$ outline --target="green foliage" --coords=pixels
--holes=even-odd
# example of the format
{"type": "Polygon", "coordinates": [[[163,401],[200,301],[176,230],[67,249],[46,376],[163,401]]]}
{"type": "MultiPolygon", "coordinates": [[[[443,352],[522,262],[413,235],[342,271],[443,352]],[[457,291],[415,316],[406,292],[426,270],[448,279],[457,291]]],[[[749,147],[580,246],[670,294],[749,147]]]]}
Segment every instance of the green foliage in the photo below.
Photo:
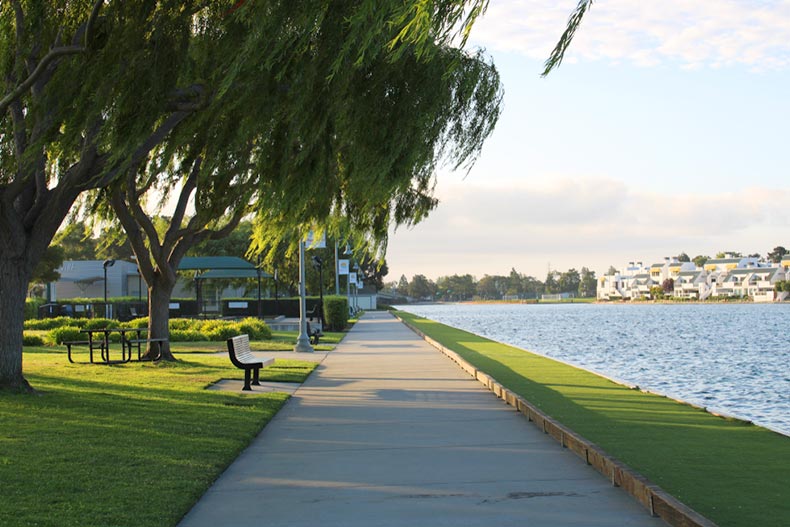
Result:
{"type": "Polygon", "coordinates": [[[240,327],[237,323],[223,323],[225,324],[212,326],[210,329],[204,329],[200,332],[209,340],[214,341],[224,341],[228,339],[242,334],[242,331],[240,327]]]}
{"type": "Polygon", "coordinates": [[[80,332],[80,328],[72,326],[65,326],[56,328],[50,331],[49,336],[51,341],[57,344],[61,344],[65,341],[79,341],[84,340],[88,337],[80,332]]]}
{"type": "Polygon", "coordinates": [[[29,335],[26,331],[23,335],[23,346],[44,346],[44,339],[38,335],[30,334],[29,335]]]}
{"type": "Polygon", "coordinates": [[[83,328],[92,330],[97,329],[114,328],[118,328],[122,326],[119,321],[113,319],[101,318],[92,318],[94,319],[89,319],[84,323],[83,328]]]}
{"type": "Polygon", "coordinates": [[[64,317],[59,317],[30,320],[26,320],[24,324],[24,329],[35,330],[49,330],[61,327],[68,326],[83,328],[89,319],[79,318],[64,317]]]}
{"type": "MultiPolygon", "coordinates": [[[[202,326],[202,322],[198,320],[191,319],[185,318],[173,318],[169,320],[169,326],[170,330],[185,330],[198,329],[202,326]]],[[[147,326],[147,318],[145,318],[146,324],[147,326]]]]}
{"type": "Polygon", "coordinates": [[[348,299],[344,296],[329,296],[324,298],[324,318],[327,325],[327,329],[334,331],[341,331],[345,329],[348,323],[349,311],[348,299]]]}
{"type": "Polygon", "coordinates": [[[38,308],[46,302],[44,298],[26,298],[25,306],[24,311],[24,317],[25,321],[28,321],[34,319],[38,316],[38,308]]]}
{"type": "Polygon", "coordinates": [[[655,285],[650,288],[650,295],[652,299],[657,300],[664,299],[666,295],[664,290],[661,286],[655,285]]]}
{"type": "Polygon", "coordinates": [[[122,324],[123,327],[136,329],[139,328],[147,328],[149,322],[148,317],[139,317],[141,318],[136,318],[128,321],[122,324]]]}
{"type": "Polygon", "coordinates": [[[60,273],[56,271],[63,264],[65,252],[63,248],[55,245],[51,245],[46,250],[33,271],[31,282],[39,283],[56,282],[60,277],[60,273]]]}
{"type": "Polygon", "coordinates": [[[272,338],[272,331],[264,321],[252,317],[243,319],[237,323],[238,329],[243,334],[248,334],[251,340],[268,340],[272,338]]]}

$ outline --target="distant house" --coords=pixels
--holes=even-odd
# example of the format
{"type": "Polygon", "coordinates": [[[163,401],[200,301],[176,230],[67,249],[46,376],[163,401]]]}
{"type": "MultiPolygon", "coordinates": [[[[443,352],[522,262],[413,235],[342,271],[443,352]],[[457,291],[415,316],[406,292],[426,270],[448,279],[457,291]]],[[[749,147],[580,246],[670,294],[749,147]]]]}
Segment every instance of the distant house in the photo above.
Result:
{"type": "Polygon", "coordinates": [[[665,258],[664,262],[653,264],[649,267],[635,266],[632,261],[625,267],[626,271],[600,277],[598,284],[597,298],[601,300],[650,298],[650,288],[656,286],[663,286],[666,279],[672,279],[674,283],[673,297],[704,300],[712,296],[750,298],[757,302],[769,302],[789,297],[786,293],[776,294],[775,287],[777,282],[790,279],[790,254],[779,265],[767,263],[753,257],[732,257],[708,260],[702,269],[691,262],[680,262],[674,258],[665,258]]]}

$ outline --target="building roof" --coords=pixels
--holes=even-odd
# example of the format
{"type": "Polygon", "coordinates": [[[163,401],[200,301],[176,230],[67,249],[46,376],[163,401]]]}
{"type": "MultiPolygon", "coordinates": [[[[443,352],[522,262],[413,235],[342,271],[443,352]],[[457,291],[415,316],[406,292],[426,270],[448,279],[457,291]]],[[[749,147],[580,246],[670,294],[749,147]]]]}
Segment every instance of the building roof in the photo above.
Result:
{"type": "MultiPolygon", "coordinates": [[[[221,279],[244,278],[258,278],[258,269],[213,269],[199,274],[198,278],[202,280],[205,279],[221,279]]],[[[262,278],[272,278],[271,274],[261,271],[259,276],[262,278]]]]}
{"type": "Polygon", "coordinates": [[[682,271],[677,275],[680,277],[695,277],[695,278],[703,271],[697,270],[693,270],[695,271],[682,271]]]}
{"type": "Polygon", "coordinates": [[[178,270],[214,270],[218,269],[231,270],[255,269],[254,265],[247,261],[237,257],[227,256],[203,256],[199,257],[184,257],[179,265],[178,270]]]}
{"type": "Polygon", "coordinates": [[[742,259],[743,258],[722,258],[720,259],[710,259],[705,262],[705,265],[721,264],[734,263],[740,263],[742,259]]]}

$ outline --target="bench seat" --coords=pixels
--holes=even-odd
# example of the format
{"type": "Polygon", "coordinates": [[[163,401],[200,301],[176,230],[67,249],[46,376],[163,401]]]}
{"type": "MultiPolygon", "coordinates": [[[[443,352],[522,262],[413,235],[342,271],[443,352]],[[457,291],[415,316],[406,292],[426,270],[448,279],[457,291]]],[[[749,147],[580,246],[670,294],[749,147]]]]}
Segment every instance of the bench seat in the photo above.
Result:
{"type": "Polygon", "coordinates": [[[260,358],[253,355],[250,346],[248,335],[244,334],[239,336],[233,337],[227,340],[228,351],[231,362],[237,367],[244,370],[245,376],[243,391],[252,391],[251,385],[260,385],[259,380],[259,370],[273,363],[274,358],[260,358]]]}

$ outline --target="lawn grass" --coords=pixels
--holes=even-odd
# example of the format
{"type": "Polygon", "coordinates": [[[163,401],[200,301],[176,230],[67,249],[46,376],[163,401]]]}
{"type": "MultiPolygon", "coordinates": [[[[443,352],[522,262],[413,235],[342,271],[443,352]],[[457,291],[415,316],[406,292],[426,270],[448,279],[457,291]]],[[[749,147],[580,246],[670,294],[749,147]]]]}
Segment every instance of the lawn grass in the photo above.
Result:
{"type": "Polygon", "coordinates": [[[589,372],[531,353],[403,312],[398,312],[399,316],[530,402],[546,413],[625,463],[685,503],[722,527],[790,526],[790,438],[738,420],[716,417],[698,408],[620,385],[589,372]]]}
{"type": "MultiPolygon", "coordinates": [[[[201,353],[182,353],[176,363],[132,363],[115,365],[69,364],[63,347],[25,347],[24,364],[26,378],[40,392],[35,395],[0,394],[0,523],[5,527],[30,526],[174,526],[219,475],[253,439],[289,397],[282,393],[260,393],[253,395],[204,390],[209,385],[223,378],[243,378],[243,372],[232,366],[226,357],[216,357],[201,353]]],[[[312,363],[278,359],[274,366],[261,370],[261,380],[302,382],[316,365],[312,363]]]]}

